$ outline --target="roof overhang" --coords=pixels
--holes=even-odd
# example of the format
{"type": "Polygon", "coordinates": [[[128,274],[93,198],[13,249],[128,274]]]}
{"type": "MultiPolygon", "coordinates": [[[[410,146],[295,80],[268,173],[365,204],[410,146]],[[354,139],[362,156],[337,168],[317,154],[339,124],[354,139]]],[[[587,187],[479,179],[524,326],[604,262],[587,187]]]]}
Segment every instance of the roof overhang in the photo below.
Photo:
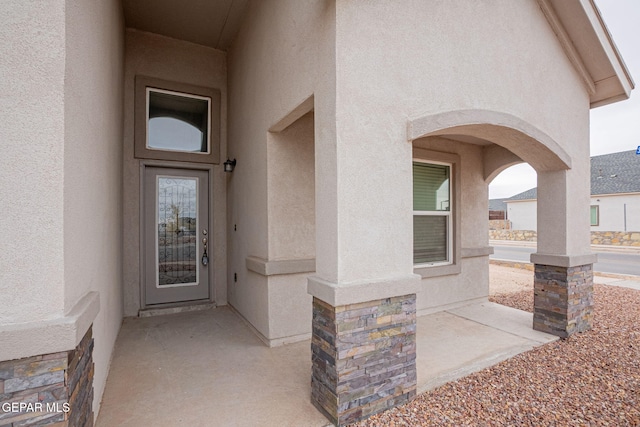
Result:
{"type": "Polygon", "coordinates": [[[126,27],[157,34],[206,46],[225,51],[230,47],[243,21],[249,0],[122,0],[126,27]]]}
{"type": "Polygon", "coordinates": [[[592,108],[628,99],[631,91],[634,87],[634,83],[628,70],[607,28],[598,9],[593,0],[537,0],[539,5],[561,44],[567,55],[581,77],[590,96],[590,104],[592,108]]]}

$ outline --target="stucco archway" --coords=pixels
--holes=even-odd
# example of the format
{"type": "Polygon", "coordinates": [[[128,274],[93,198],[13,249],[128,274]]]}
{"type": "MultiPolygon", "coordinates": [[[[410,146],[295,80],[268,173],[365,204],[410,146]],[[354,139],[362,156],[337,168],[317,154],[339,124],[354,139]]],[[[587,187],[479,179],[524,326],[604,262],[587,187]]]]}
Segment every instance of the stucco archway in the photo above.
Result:
{"type": "MultiPolygon", "coordinates": [[[[503,112],[479,109],[468,109],[444,112],[421,117],[408,121],[407,140],[419,144],[432,138],[439,140],[439,148],[446,148],[446,144],[469,143],[482,146],[483,180],[487,183],[508,166],[522,162],[530,164],[538,174],[538,204],[537,208],[538,236],[537,253],[530,256],[535,268],[534,329],[564,337],[591,328],[592,306],[592,266],[596,256],[590,253],[587,215],[588,209],[588,162],[577,153],[572,158],[559,143],[537,126],[516,116],[503,112]]],[[[589,143],[585,140],[565,143],[589,143]]],[[[477,206],[480,202],[477,198],[471,202],[477,206]]]]}
{"type": "Polygon", "coordinates": [[[525,120],[510,114],[496,111],[480,109],[467,109],[444,112],[413,119],[408,122],[407,139],[411,141],[428,136],[440,136],[463,135],[482,139],[497,145],[485,147],[483,155],[485,167],[484,174],[485,181],[489,182],[501,171],[507,167],[522,162],[527,162],[538,172],[544,171],[565,170],[571,168],[571,157],[556,141],[540,129],[525,120]]]}

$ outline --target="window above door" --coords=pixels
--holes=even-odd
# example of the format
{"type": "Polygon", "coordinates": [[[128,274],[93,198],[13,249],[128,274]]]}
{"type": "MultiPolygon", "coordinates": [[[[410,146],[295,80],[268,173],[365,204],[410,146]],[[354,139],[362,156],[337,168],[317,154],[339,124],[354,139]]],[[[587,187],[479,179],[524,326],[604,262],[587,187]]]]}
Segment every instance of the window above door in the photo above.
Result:
{"type": "Polygon", "coordinates": [[[182,161],[215,164],[219,163],[220,129],[220,92],[216,89],[197,86],[141,76],[137,76],[135,86],[135,158],[182,161]]]}

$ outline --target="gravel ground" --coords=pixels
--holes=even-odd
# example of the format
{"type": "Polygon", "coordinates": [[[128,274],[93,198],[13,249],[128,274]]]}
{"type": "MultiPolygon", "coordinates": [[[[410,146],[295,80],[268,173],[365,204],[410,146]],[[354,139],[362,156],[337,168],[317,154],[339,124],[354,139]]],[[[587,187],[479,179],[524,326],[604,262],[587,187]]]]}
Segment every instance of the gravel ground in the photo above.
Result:
{"type": "MultiPolygon", "coordinates": [[[[371,426],[640,426],[640,311],[640,291],[603,285],[594,285],[595,314],[593,330],[542,346],[494,366],[421,395],[408,404],[380,414],[354,426],[371,426]]],[[[492,301],[531,312],[533,307],[532,272],[492,266],[492,301]]]]}

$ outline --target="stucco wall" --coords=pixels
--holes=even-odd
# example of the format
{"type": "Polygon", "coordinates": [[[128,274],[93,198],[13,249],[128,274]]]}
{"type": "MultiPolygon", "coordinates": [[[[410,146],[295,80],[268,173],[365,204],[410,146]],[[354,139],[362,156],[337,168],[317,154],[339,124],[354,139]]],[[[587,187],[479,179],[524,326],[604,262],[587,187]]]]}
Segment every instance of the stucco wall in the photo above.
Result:
{"type": "Polygon", "coordinates": [[[313,113],[308,113],[283,131],[269,134],[267,144],[268,182],[268,203],[269,259],[276,260],[315,258],[315,201],[314,126],[313,113]]]}
{"type": "Polygon", "coordinates": [[[0,352],[15,358],[74,349],[92,322],[95,340],[94,413],[98,410],[106,379],[110,357],[122,317],[121,278],[121,161],[123,42],[123,21],[119,0],[101,2],[55,1],[8,1],[0,9],[0,58],[1,127],[2,155],[0,159],[0,192],[6,208],[0,220],[3,242],[12,242],[0,252],[0,352]]]}
{"type": "MultiPolygon", "coordinates": [[[[305,167],[312,161],[313,145],[308,130],[304,131],[302,146],[287,148],[286,134],[269,136],[270,129],[315,94],[315,141],[317,154],[318,132],[333,122],[331,114],[324,114],[325,108],[330,108],[332,95],[321,85],[332,85],[331,68],[325,62],[324,47],[331,43],[333,15],[331,1],[255,1],[250,4],[243,24],[229,52],[229,155],[239,162],[229,181],[229,230],[229,276],[229,301],[265,338],[272,339],[297,333],[299,327],[291,322],[284,327],[291,315],[287,307],[293,304],[311,313],[310,297],[306,293],[306,276],[271,278],[246,269],[246,257],[251,256],[265,260],[307,257],[315,252],[312,219],[312,200],[313,184],[309,178],[313,172],[305,167]],[[289,192],[281,187],[298,176],[303,179],[301,192],[289,192]],[[287,175],[283,156],[299,164],[293,166],[292,175],[287,175]],[[295,212],[286,209],[293,202],[301,217],[296,219],[295,212]],[[282,304],[276,300],[285,295],[289,301],[282,304]],[[268,163],[274,166],[270,176],[267,171],[268,163]],[[270,242],[270,231],[277,233],[270,242]],[[293,219],[290,229],[285,223],[293,219]],[[295,158],[298,151],[302,157],[295,158]]],[[[310,118],[305,118],[298,126],[311,127],[310,118]]],[[[320,141],[327,141],[322,135],[320,141]]]]}
{"type": "MultiPolygon", "coordinates": [[[[554,140],[575,160],[572,170],[558,175],[570,211],[587,204],[581,193],[588,194],[588,120],[588,95],[576,72],[566,57],[554,33],[535,2],[471,2],[464,1],[432,2],[427,8],[421,0],[402,2],[402,9],[393,1],[371,2],[365,8],[355,2],[338,2],[336,31],[337,82],[338,188],[339,224],[337,229],[339,266],[336,275],[340,283],[403,275],[411,271],[412,226],[411,217],[411,144],[406,142],[407,120],[445,111],[473,108],[507,113],[522,119],[554,140]]],[[[583,244],[554,237],[589,231],[584,220],[567,223],[565,210],[549,218],[549,224],[559,223],[563,229],[550,228],[559,251],[578,249],[583,244]]],[[[540,157],[525,160],[545,166],[540,157]]],[[[486,226],[476,231],[486,236],[486,226]]]]}
{"type": "Polygon", "coordinates": [[[529,201],[511,202],[507,204],[508,217],[511,222],[511,230],[537,230],[537,203],[534,199],[529,201]]]}
{"type": "Polygon", "coordinates": [[[591,226],[591,231],[640,231],[640,194],[634,194],[632,195],[591,196],[591,205],[599,206],[599,226],[591,226]],[[625,227],[625,204],[626,206],[626,230],[625,227]]]}
{"type": "Polygon", "coordinates": [[[51,0],[45,8],[40,1],[3,1],[0,11],[0,76],[0,152],[0,195],[2,202],[0,221],[3,249],[0,253],[0,326],[50,319],[64,315],[64,225],[63,210],[64,150],[65,2],[61,0],[51,0]]]}
{"type": "Polygon", "coordinates": [[[95,364],[93,413],[97,414],[105,385],[112,352],[121,323],[123,310],[122,287],[122,126],[124,43],[124,21],[119,0],[84,2],[71,0],[66,3],[66,43],[64,176],[64,245],[65,313],[69,312],[88,292],[94,291],[100,294],[100,310],[93,324],[94,347],[93,360],[95,364]]]}
{"type": "MultiPolygon", "coordinates": [[[[124,260],[123,269],[125,316],[135,316],[141,307],[140,286],[140,160],[133,157],[134,147],[134,82],[136,74],[176,82],[219,89],[221,93],[221,159],[226,159],[227,85],[226,54],[218,50],[149,33],[127,29],[126,34],[126,45],[124,95],[124,122],[123,163],[124,189],[123,187],[124,213],[123,235],[124,241],[124,260]]],[[[220,164],[213,167],[213,233],[210,229],[213,251],[212,270],[214,274],[214,300],[219,304],[226,304],[226,185],[227,177],[220,164]]]]}

